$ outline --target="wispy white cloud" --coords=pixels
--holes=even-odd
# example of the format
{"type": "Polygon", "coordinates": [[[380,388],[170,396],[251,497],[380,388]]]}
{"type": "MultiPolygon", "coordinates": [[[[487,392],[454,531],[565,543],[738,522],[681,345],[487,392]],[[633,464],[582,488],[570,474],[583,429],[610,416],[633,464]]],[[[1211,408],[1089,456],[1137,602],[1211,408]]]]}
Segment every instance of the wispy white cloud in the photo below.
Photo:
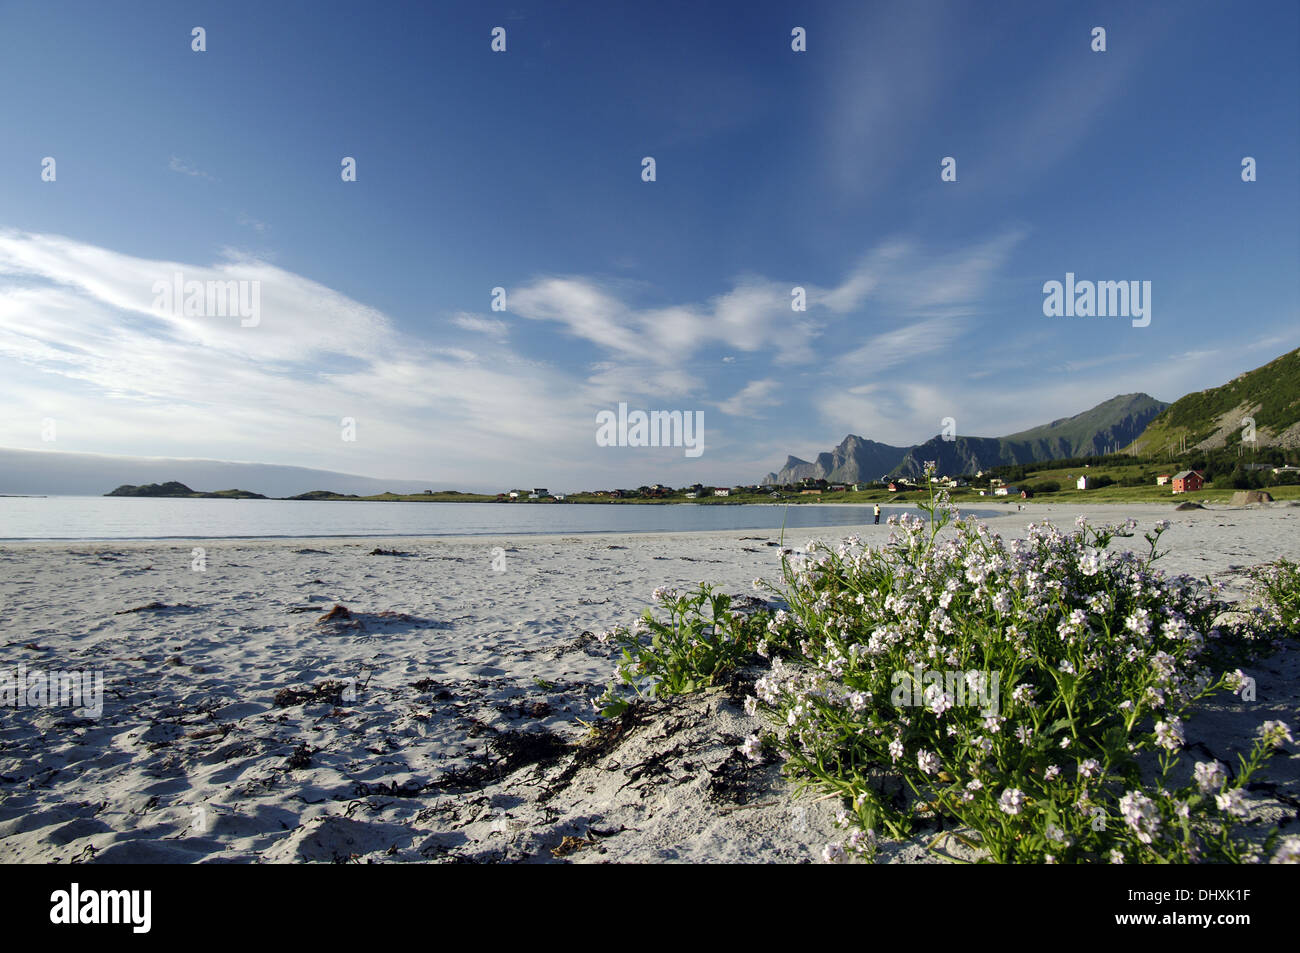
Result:
{"type": "Polygon", "coordinates": [[[902,325],[874,336],[852,350],[835,359],[834,366],[837,374],[852,375],[854,380],[859,380],[904,364],[917,371],[917,361],[946,351],[951,352],[962,328],[959,322],[952,318],[940,317],[902,325]]]}
{"type": "Polygon", "coordinates": [[[959,251],[936,255],[903,238],[889,239],[874,247],[836,286],[824,287],[807,282],[782,281],[751,275],[736,280],[731,289],[702,302],[641,309],[623,299],[618,290],[587,277],[542,277],[509,293],[510,311],[526,319],[559,324],[566,332],[620,358],[680,367],[703,349],[717,345],[748,354],[767,353],[775,366],[809,364],[823,358],[819,340],[828,325],[861,310],[882,321],[921,321],[920,325],[873,336],[836,364],[876,354],[865,369],[888,367],[906,359],[909,352],[925,353],[940,346],[959,329],[951,318],[975,313],[992,278],[1027,232],[1016,226],[959,251]],[[796,287],[804,290],[808,310],[794,311],[796,287]]]}
{"type": "Polygon", "coordinates": [[[249,227],[261,235],[270,229],[269,225],[253,218],[246,213],[241,212],[238,217],[237,222],[242,226],[249,227]]]}
{"type": "Polygon", "coordinates": [[[167,167],[172,171],[192,177],[201,178],[215,181],[213,176],[202,170],[192,165],[187,161],[174,155],[171,156],[167,167]]]}
{"type": "Polygon", "coordinates": [[[954,351],[957,339],[967,330],[966,319],[980,312],[987,289],[1016,246],[1026,237],[1026,230],[1016,226],[962,250],[936,256],[903,241],[888,242],[867,257],[839,287],[815,296],[820,300],[835,300],[842,306],[861,306],[881,319],[872,324],[893,324],[827,362],[838,378],[849,380],[850,386],[901,365],[916,368],[916,363],[954,351]]]}
{"type": "Polygon", "coordinates": [[[385,315],[309,279],[255,261],[201,265],[143,260],[61,237],[0,232],[0,333],[0,359],[9,379],[12,414],[0,422],[0,444],[40,449],[35,422],[46,416],[61,420],[59,449],[251,459],[414,477],[430,474],[471,482],[503,478],[522,461],[577,459],[594,442],[591,398],[564,372],[499,353],[490,362],[471,349],[429,345],[399,332],[385,315]],[[262,281],[262,320],[256,327],[241,327],[238,319],[160,313],[152,307],[153,281],[168,278],[176,269],[188,280],[249,279],[262,281]],[[343,416],[356,417],[359,437],[354,444],[339,439],[343,416]]]}
{"type": "Polygon", "coordinates": [[[509,335],[509,326],[502,320],[488,318],[468,313],[460,313],[452,316],[452,323],[463,329],[490,337],[497,340],[505,340],[509,335]]]}
{"type": "Polygon", "coordinates": [[[526,319],[557,323],[569,334],[623,357],[669,365],[681,364],[702,348],[720,343],[745,352],[773,349],[777,362],[790,363],[812,360],[815,355],[809,341],[818,333],[815,323],[791,310],[793,284],[757,278],[743,278],[729,291],[701,304],[687,304],[656,308],[635,308],[593,279],[578,277],[547,277],[509,292],[510,311],[526,319]]]}
{"type": "Polygon", "coordinates": [[[780,405],[781,401],[777,394],[780,389],[780,382],[771,378],[751,381],[737,393],[717,405],[724,413],[734,416],[762,416],[759,412],[762,408],[780,405]]]}

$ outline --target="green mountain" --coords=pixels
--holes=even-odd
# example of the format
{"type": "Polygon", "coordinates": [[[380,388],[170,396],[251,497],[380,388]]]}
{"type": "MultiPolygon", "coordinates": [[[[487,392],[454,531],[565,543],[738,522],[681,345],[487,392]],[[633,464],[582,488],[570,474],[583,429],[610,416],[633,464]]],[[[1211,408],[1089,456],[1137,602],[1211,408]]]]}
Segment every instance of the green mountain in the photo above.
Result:
{"type": "Polygon", "coordinates": [[[1105,454],[1116,452],[1129,443],[1168,405],[1144,393],[1116,396],[1080,414],[1003,437],[989,438],[958,436],[950,440],[936,437],[908,451],[895,470],[895,476],[921,477],[925,461],[935,460],[942,475],[972,474],[1001,465],[1012,465],[1105,454]]]}
{"type": "Polygon", "coordinates": [[[1285,354],[1263,366],[1245,373],[1224,385],[1188,394],[1170,405],[1152,421],[1128,449],[1135,454],[1178,452],[1180,448],[1210,450],[1233,446],[1242,442],[1248,418],[1253,420],[1257,446],[1300,447],[1300,348],[1285,354]]]}
{"type": "Polygon", "coordinates": [[[1083,413],[1001,438],[1005,442],[1024,445],[1042,459],[1060,459],[1117,452],[1137,435],[1161,412],[1170,405],[1143,393],[1135,393],[1112,398],[1083,413]]]}
{"type": "Polygon", "coordinates": [[[937,437],[913,447],[896,447],[850,435],[831,452],[819,454],[813,462],[790,456],[780,471],[766,475],[764,484],[791,484],[807,478],[849,483],[879,480],[886,476],[921,477],[925,461],[936,461],[939,473],[950,475],[971,474],[1000,465],[1013,465],[1115,452],[1132,441],[1168,405],[1142,393],[1115,396],[1083,413],[1003,437],[937,437]]]}

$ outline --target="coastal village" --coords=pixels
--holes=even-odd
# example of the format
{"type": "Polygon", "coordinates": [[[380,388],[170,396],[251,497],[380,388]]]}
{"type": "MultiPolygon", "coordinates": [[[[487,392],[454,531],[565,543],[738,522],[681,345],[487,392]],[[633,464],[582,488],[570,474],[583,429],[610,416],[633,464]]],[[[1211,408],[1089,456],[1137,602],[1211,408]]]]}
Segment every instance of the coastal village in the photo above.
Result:
{"type": "MultiPolygon", "coordinates": [[[[770,500],[805,500],[809,497],[835,498],[837,494],[886,493],[904,498],[909,494],[927,490],[927,483],[918,480],[884,475],[878,481],[846,483],[809,478],[794,483],[711,486],[698,483],[677,488],[657,483],[630,488],[601,489],[569,493],[552,493],[547,488],[515,489],[495,495],[498,502],[539,502],[544,503],[634,501],[705,501],[716,498],[766,498],[770,500]]],[[[1012,481],[984,470],[970,476],[933,475],[929,482],[937,489],[968,493],[981,497],[1009,497],[1029,499],[1040,493],[1052,493],[1061,490],[1060,481],[1047,482],[1012,481]]],[[[1189,469],[1156,475],[1153,481],[1144,479],[1139,483],[1126,479],[1122,485],[1167,487],[1170,495],[1193,493],[1214,485],[1204,471],[1189,469]]],[[[1285,464],[1247,464],[1242,469],[1271,484],[1291,484],[1300,482],[1300,466],[1285,464]]],[[[1091,474],[1092,464],[1082,464],[1079,474],[1070,473],[1065,476],[1076,491],[1098,490],[1118,483],[1113,477],[1091,474]]]]}

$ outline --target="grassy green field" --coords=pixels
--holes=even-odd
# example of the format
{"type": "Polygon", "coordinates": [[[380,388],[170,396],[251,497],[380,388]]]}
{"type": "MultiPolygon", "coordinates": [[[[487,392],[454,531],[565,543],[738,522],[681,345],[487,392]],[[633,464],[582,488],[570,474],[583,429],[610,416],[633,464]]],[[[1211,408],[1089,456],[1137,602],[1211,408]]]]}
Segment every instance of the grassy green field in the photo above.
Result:
{"type": "MultiPolygon", "coordinates": [[[[1141,502],[1177,504],[1186,501],[1205,503],[1228,503],[1236,490],[1232,487],[1218,488],[1211,486],[1199,491],[1174,495],[1168,486],[1132,487],[1110,486],[1098,489],[1082,491],[1073,488],[1053,493],[1039,494],[1028,500],[1018,500],[1022,503],[1064,503],[1099,504],[1141,502]]],[[[1276,500],[1300,499],[1300,486],[1281,486],[1264,489],[1276,500]]],[[[983,501],[989,498],[975,496],[974,499],[983,501]]],[[[954,502],[959,498],[954,495],[954,502]]]]}
{"type": "MultiPolygon", "coordinates": [[[[1155,472],[1173,474],[1181,469],[1176,463],[1161,467],[1144,464],[1062,468],[1037,470],[1015,485],[1032,487],[1043,482],[1057,482],[1061,488],[1056,492],[1038,493],[1028,502],[1109,503],[1138,502],[1228,502],[1236,489],[1225,480],[1198,491],[1174,495],[1169,485],[1156,486],[1153,479],[1141,486],[1120,486],[1120,481],[1155,472]],[[1109,486],[1085,490],[1077,489],[1077,478],[1085,474],[1094,479],[1104,476],[1117,482],[1109,486]]],[[[1300,499],[1300,486],[1277,486],[1264,488],[1275,500],[1300,499]]],[[[954,493],[954,500],[960,498],[954,493]]]]}

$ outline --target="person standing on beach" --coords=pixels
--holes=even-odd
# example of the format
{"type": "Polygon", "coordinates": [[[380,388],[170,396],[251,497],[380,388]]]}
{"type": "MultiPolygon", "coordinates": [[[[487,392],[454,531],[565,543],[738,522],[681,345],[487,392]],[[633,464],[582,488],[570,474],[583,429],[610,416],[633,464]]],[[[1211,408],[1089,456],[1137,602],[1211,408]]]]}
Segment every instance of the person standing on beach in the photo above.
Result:
{"type": "Polygon", "coordinates": [[[881,510],[880,506],[877,502],[874,506],[874,523],[879,525],[881,510]]]}

